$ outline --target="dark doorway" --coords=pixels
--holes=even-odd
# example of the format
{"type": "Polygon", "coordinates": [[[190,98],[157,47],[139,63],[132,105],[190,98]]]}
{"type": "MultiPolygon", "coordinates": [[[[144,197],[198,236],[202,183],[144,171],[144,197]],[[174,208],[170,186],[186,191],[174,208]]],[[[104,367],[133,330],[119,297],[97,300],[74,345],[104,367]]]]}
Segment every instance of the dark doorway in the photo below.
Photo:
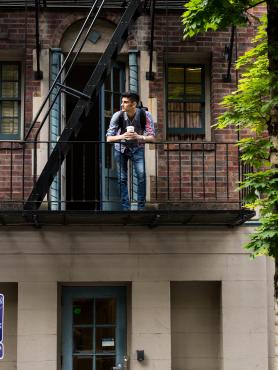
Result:
{"type": "MultiPolygon", "coordinates": [[[[99,147],[98,142],[100,138],[99,120],[100,116],[99,107],[99,97],[87,117],[82,116],[83,124],[78,134],[73,141],[72,147],[67,157],[66,164],[66,199],[67,209],[72,210],[92,210],[99,209],[100,191],[99,154],[99,147]]],[[[67,85],[82,92],[94,68],[94,64],[76,64],[73,68],[68,79],[67,85]]],[[[69,118],[78,100],[72,96],[66,95],[66,121],[69,118]]]]}

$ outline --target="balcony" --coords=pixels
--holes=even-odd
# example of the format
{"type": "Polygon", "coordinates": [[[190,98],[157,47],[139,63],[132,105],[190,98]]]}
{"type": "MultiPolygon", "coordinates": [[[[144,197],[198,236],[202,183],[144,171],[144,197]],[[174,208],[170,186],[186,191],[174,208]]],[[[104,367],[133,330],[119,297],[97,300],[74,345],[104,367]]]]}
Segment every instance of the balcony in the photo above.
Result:
{"type": "Polygon", "coordinates": [[[118,187],[113,154],[113,145],[103,142],[76,141],[70,143],[70,148],[66,160],[62,162],[64,143],[59,143],[61,158],[57,175],[50,186],[48,194],[41,203],[36,202],[35,207],[26,207],[29,196],[48,158],[55,143],[43,141],[30,142],[1,141],[0,146],[0,221],[3,225],[32,224],[39,226],[47,224],[144,225],[152,227],[164,225],[187,225],[191,226],[206,225],[222,225],[233,226],[242,224],[253,216],[253,212],[244,208],[244,193],[237,190],[238,183],[250,169],[245,167],[240,161],[238,148],[233,143],[199,142],[162,142],[146,145],[145,155],[146,171],[146,208],[142,211],[136,211],[136,178],[131,165],[129,171],[129,188],[132,206],[130,211],[121,211],[119,203],[118,187]]]}

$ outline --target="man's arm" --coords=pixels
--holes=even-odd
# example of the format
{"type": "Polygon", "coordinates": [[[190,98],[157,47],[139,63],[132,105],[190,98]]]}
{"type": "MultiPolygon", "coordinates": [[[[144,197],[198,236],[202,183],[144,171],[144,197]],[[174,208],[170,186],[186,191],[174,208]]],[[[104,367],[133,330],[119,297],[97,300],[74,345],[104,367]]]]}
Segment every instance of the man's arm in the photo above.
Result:
{"type": "Polygon", "coordinates": [[[109,127],[106,134],[106,138],[107,142],[115,142],[123,140],[123,135],[120,134],[119,121],[120,116],[121,112],[120,111],[115,113],[114,113],[110,121],[109,127]]]}
{"type": "Polygon", "coordinates": [[[153,119],[151,113],[148,111],[146,111],[146,124],[143,136],[143,140],[148,143],[151,143],[155,142],[155,131],[153,119]]]}

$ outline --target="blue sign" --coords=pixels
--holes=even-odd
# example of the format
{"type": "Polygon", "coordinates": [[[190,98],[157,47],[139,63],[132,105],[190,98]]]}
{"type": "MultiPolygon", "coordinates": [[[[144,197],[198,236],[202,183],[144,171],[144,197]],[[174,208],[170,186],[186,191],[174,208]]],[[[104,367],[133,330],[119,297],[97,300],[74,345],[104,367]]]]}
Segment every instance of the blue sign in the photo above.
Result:
{"type": "Polygon", "coordinates": [[[3,343],[0,343],[0,360],[4,358],[4,347],[3,343]]]}
{"type": "Polygon", "coordinates": [[[4,355],[3,335],[4,316],[4,295],[2,294],[0,294],[0,359],[3,359],[4,355]]]}

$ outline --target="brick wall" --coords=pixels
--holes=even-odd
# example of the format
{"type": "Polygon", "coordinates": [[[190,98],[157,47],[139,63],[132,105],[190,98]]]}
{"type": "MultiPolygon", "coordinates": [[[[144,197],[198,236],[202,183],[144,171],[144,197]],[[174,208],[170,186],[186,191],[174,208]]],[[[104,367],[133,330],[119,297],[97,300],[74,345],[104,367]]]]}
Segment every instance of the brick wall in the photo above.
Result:
{"type": "MultiPolygon", "coordinates": [[[[224,83],[222,77],[227,71],[227,64],[222,56],[225,45],[230,43],[230,29],[222,32],[210,32],[191,39],[184,40],[179,12],[169,12],[166,17],[166,11],[159,11],[156,15],[154,39],[154,49],[157,54],[157,71],[155,80],[150,83],[150,96],[158,99],[158,131],[160,139],[164,139],[165,125],[164,82],[165,84],[164,66],[168,56],[172,54],[195,53],[205,52],[211,55],[211,122],[215,123],[218,115],[221,111],[219,103],[224,96],[236,87],[237,75],[232,68],[232,83],[224,83]]],[[[33,60],[33,51],[35,47],[35,16],[34,11],[14,10],[0,10],[0,49],[2,53],[16,52],[20,51],[23,58],[25,86],[24,105],[25,133],[32,121],[33,97],[41,94],[40,81],[34,81],[33,60]]],[[[32,153],[30,148],[27,150],[17,149],[17,154],[10,154],[9,148],[2,142],[0,153],[0,169],[1,173],[0,190],[0,199],[21,199],[23,193],[26,198],[32,183],[32,153]],[[25,193],[21,192],[22,182],[25,182],[25,193]],[[14,180],[9,179],[12,169],[14,180]],[[23,151],[24,153],[24,169],[23,173],[23,151]]],[[[40,39],[42,48],[59,47],[60,41],[63,34],[71,24],[87,16],[87,11],[67,10],[53,10],[42,11],[40,18],[40,39]]],[[[170,160],[170,167],[174,171],[171,180],[171,193],[176,194],[178,199],[181,185],[184,196],[188,193],[188,180],[186,176],[189,171],[187,162],[188,152],[167,151],[163,149],[160,154],[159,173],[161,198],[166,191],[163,180],[165,169],[164,161],[166,157],[170,160]],[[181,159],[182,171],[177,167],[178,155],[181,159]],[[177,177],[182,173],[182,180],[177,177]]],[[[129,47],[147,51],[150,34],[150,18],[142,15],[131,28],[128,40],[129,47]]],[[[236,43],[234,50],[234,58],[244,52],[250,46],[250,40],[254,35],[255,31],[253,26],[237,30],[236,43]]],[[[231,142],[237,140],[237,134],[231,129],[216,131],[212,128],[212,139],[218,142],[227,141],[231,142]]],[[[198,174],[196,166],[194,190],[197,196],[204,193],[202,183],[204,179],[200,169],[198,174]]],[[[205,192],[208,198],[212,196],[213,191],[208,169],[205,181],[206,188],[205,192]]],[[[114,23],[119,21],[119,13],[105,11],[104,18],[114,23]]],[[[210,159],[210,155],[206,153],[206,166],[210,159]]],[[[234,186],[233,175],[227,182],[233,181],[230,185],[234,186]]],[[[238,171],[236,164],[233,169],[237,175],[238,171]]],[[[263,8],[258,8],[257,13],[263,12],[263,8]]],[[[218,185],[220,192],[222,186],[218,185]]],[[[223,157],[218,161],[224,161],[223,157]]],[[[233,167],[229,167],[230,172],[233,167]]],[[[224,178],[228,174],[223,174],[224,178]]]]}

